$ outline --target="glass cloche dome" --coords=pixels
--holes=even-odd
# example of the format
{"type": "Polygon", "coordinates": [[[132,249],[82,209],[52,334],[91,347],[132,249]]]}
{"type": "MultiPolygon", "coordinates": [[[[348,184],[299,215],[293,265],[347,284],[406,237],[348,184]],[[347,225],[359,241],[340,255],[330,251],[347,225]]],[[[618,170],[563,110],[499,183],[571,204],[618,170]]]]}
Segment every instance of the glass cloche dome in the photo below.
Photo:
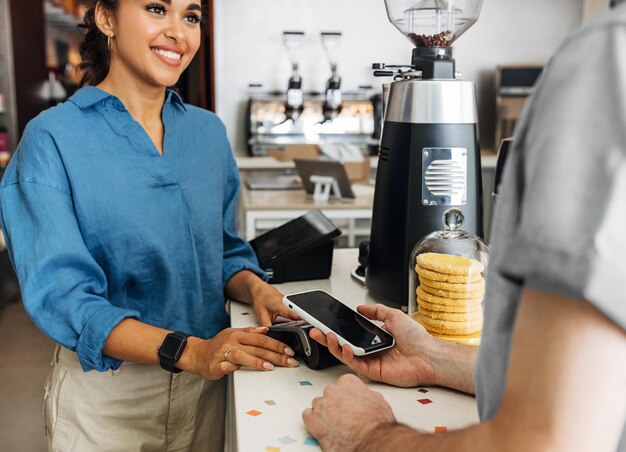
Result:
{"type": "Polygon", "coordinates": [[[482,306],[485,290],[485,278],[487,271],[489,250],[487,244],[477,236],[461,229],[464,218],[462,212],[456,208],[451,208],[444,213],[442,218],[444,230],[431,233],[418,242],[412,251],[409,263],[409,285],[408,314],[425,328],[431,335],[448,341],[478,346],[481,337],[483,320],[482,306]]]}

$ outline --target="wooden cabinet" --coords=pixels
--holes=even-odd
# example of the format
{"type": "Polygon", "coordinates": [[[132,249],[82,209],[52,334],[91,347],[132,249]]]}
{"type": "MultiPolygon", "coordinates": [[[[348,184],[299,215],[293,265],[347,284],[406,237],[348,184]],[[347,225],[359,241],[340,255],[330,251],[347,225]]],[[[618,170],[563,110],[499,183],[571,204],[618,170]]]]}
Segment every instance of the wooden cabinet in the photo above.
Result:
{"type": "Polygon", "coordinates": [[[14,111],[13,146],[28,122],[49,106],[48,101],[41,97],[40,90],[47,78],[44,30],[44,9],[42,0],[0,0],[1,10],[0,21],[7,22],[7,26],[0,27],[4,55],[9,64],[2,72],[2,76],[9,78],[9,91],[8,95],[14,103],[14,111]]]}

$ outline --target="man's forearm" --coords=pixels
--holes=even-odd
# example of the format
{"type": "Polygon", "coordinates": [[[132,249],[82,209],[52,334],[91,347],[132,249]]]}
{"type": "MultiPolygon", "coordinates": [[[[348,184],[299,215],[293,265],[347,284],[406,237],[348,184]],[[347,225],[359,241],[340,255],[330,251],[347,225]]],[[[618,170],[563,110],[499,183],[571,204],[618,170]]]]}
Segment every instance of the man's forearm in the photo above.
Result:
{"type": "Polygon", "coordinates": [[[475,394],[475,389],[474,378],[476,363],[477,347],[452,343],[440,339],[436,339],[436,345],[431,351],[431,363],[435,372],[434,379],[434,384],[458,390],[466,393],[475,394]]]}
{"type": "Polygon", "coordinates": [[[383,450],[397,451],[408,450],[418,450],[426,452],[449,451],[474,451],[478,450],[486,452],[503,450],[504,444],[498,444],[499,437],[493,433],[491,424],[482,424],[461,430],[442,434],[420,432],[400,423],[382,424],[372,430],[363,440],[355,450],[361,452],[377,452],[383,450]]]}

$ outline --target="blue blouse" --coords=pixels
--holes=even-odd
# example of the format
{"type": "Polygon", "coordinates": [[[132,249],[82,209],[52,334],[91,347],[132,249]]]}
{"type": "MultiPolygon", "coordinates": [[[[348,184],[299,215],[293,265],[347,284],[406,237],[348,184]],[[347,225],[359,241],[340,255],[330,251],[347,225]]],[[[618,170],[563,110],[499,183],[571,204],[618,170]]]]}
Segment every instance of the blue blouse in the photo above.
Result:
{"type": "Polygon", "coordinates": [[[249,244],[237,236],[235,222],[239,177],[223,124],[210,112],[185,104],[175,92],[168,91],[162,114],[164,129],[164,152],[161,156],[143,127],[134,120],[119,99],[95,87],[87,87],[80,90],[66,102],[42,113],[28,124],[18,148],[0,184],[0,218],[10,255],[19,279],[25,308],[39,328],[62,346],[76,351],[84,370],[118,368],[122,362],[102,355],[102,349],[111,330],[125,318],[131,317],[153,326],[183,331],[202,338],[210,338],[230,324],[224,304],[224,288],[230,277],[245,268],[262,275],[249,244]]]}

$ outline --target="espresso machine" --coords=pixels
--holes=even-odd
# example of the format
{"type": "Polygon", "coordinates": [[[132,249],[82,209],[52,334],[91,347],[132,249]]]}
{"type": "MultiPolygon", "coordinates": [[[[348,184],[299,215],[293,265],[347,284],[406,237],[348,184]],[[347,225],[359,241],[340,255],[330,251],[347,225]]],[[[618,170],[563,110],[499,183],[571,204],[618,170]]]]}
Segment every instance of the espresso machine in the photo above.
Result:
{"type": "Polygon", "coordinates": [[[414,46],[410,65],[373,64],[374,75],[393,77],[386,104],[375,190],[366,282],[369,291],[386,304],[406,310],[409,280],[407,266],[411,251],[416,243],[426,235],[441,228],[441,219],[446,210],[456,206],[465,216],[464,230],[483,237],[481,168],[474,83],[462,80],[456,71],[451,44],[477,21],[483,0],[385,0],[389,20],[414,46]]]}
{"type": "Polygon", "coordinates": [[[379,136],[377,126],[380,122],[376,116],[380,110],[378,99],[371,96],[371,86],[361,86],[355,91],[342,90],[342,80],[338,72],[338,60],[342,37],[342,32],[322,32],[320,37],[332,70],[324,91],[304,91],[300,67],[301,49],[306,35],[301,31],[283,31],[283,42],[288,52],[292,70],[286,91],[264,91],[261,84],[250,84],[245,127],[249,156],[279,155],[285,151],[293,151],[307,157],[311,153],[318,155],[320,146],[338,144],[340,149],[356,149],[364,155],[371,156],[371,149],[379,147],[379,136]]]}

